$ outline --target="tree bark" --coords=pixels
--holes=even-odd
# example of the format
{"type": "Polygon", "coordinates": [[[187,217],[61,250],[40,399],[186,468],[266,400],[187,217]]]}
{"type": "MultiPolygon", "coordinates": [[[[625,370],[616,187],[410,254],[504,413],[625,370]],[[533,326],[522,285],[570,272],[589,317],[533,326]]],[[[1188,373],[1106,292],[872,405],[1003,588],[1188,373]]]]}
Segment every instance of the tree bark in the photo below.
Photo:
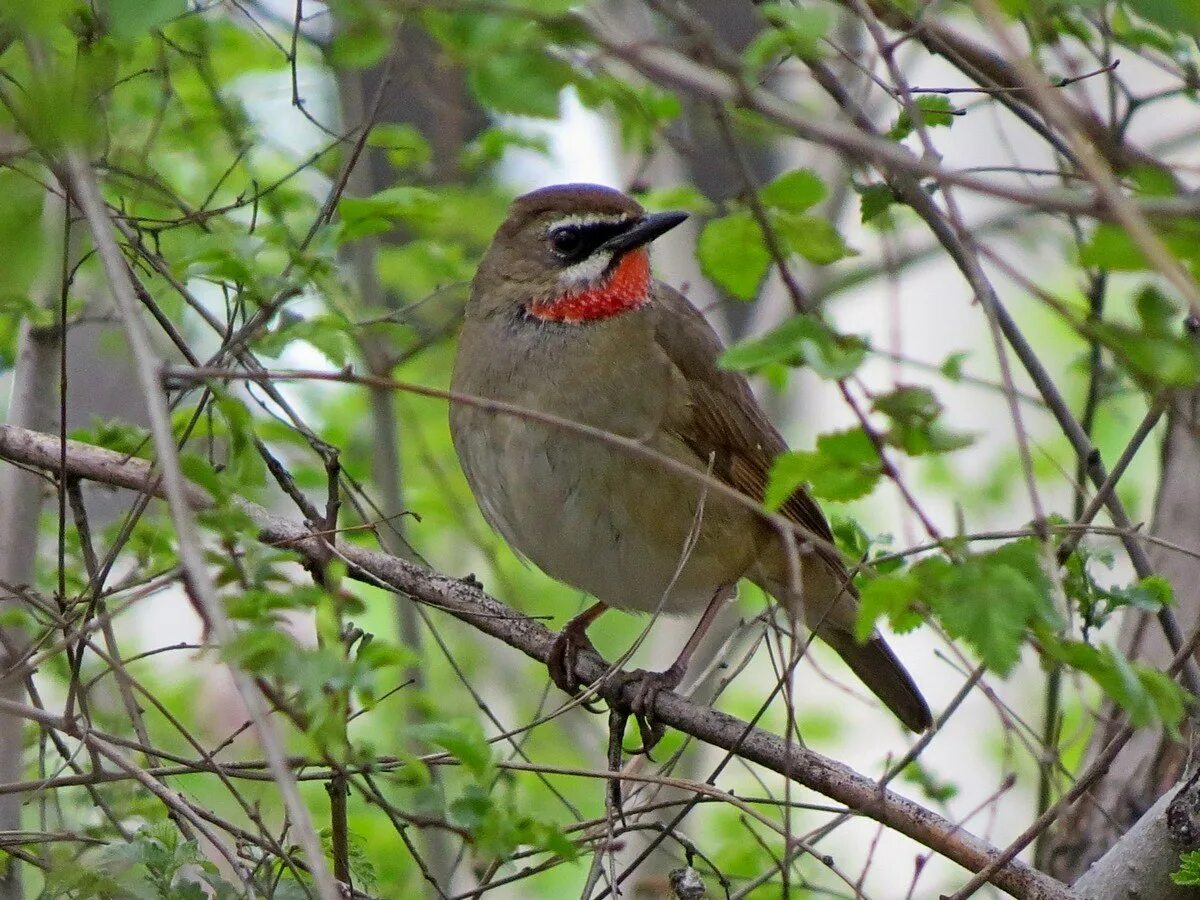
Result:
{"type": "MultiPolygon", "coordinates": [[[[20,608],[23,602],[18,590],[35,579],[40,516],[46,482],[36,474],[12,466],[0,470],[0,610],[20,608]]],[[[20,332],[7,423],[44,431],[55,431],[58,423],[59,367],[63,336],[58,326],[36,327],[25,319],[20,332]]],[[[35,294],[39,307],[49,310],[57,306],[62,290],[61,280],[65,207],[60,196],[47,191],[42,224],[45,251],[45,273],[35,294]]],[[[24,773],[23,722],[0,713],[0,782],[21,781],[24,773]]],[[[27,646],[28,633],[12,625],[0,631],[0,671],[11,672],[27,646]]],[[[0,831],[21,831],[22,794],[0,796],[0,831]]],[[[0,885],[0,900],[16,900],[23,897],[21,873],[16,860],[12,858],[0,885]]],[[[25,702],[24,678],[18,675],[0,678],[0,697],[8,701],[25,702]]]]}
{"type": "Polygon", "coordinates": [[[1181,852],[1196,849],[1200,823],[1197,813],[1200,796],[1195,780],[1191,780],[1177,790],[1168,791],[1082,876],[1075,882],[1074,889],[1083,900],[1186,900],[1197,897],[1197,888],[1174,884],[1169,875],[1178,868],[1178,857],[1181,852]]]}
{"type": "MultiPolygon", "coordinates": [[[[1100,872],[1125,872],[1127,877],[1120,882],[1132,889],[1147,890],[1134,876],[1135,869],[1114,868],[1113,856],[1135,866],[1137,871],[1175,871],[1180,850],[1173,843],[1145,839],[1141,831],[1128,842],[1120,839],[1140,821],[1160,819],[1161,798],[1181,780],[1188,755],[1186,746],[1160,730],[1146,729],[1136,733],[1103,780],[1053,831],[1047,853],[1047,871],[1064,881],[1078,877],[1103,857],[1107,860],[1100,872]],[[1146,857],[1149,848],[1157,851],[1153,860],[1146,857]]],[[[1197,545],[1197,512],[1200,508],[1200,442],[1197,438],[1197,424],[1200,420],[1200,389],[1177,394],[1167,417],[1167,431],[1162,450],[1162,467],[1152,530],[1155,537],[1191,549],[1197,545]]],[[[1148,551],[1155,572],[1169,580],[1175,590],[1175,613],[1184,634],[1190,634],[1200,621],[1200,558],[1155,544],[1148,551]]],[[[1162,668],[1171,659],[1171,651],[1150,613],[1130,610],[1122,619],[1120,645],[1124,652],[1146,664],[1162,668]]],[[[1110,719],[1103,716],[1090,745],[1089,758],[1111,738],[1110,719]]],[[[1086,883],[1095,887],[1105,877],[1087,872],[1086,883]]],[[[1173,887],[1168,880],[1158,879],[1164,892],[1173,887]]],[[[1186,731],[1194,727],[1189,719],[1184,725],[1186,731]]],[[[1109,876],[1107,891],[1114,882],[1109,876]]]]}

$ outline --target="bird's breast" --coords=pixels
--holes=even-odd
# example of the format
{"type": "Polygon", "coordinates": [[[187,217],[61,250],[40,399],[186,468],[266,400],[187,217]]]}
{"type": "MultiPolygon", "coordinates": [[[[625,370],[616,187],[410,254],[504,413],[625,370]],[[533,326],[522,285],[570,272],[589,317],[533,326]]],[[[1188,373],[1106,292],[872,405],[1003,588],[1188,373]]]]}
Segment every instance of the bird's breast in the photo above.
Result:
{"type": "MultiPolygon", "coordinates": [[[[660,464],[610,442],[544,422],[455,404],[451,416],[455,444],[468,479],[486,518],[517,551],[554,577],[617,607],[649,610],[686,611],[703,605],[718,587],[734,583],[751,561],[753,527],[741,512],[718,499],[706,498],[697,482],[664,472],[660,464]]],[[[507,358],[492,358],[484,367],[456,365],[455,390],[504,401],[538,413],[588,425],[614,435],[634,439],[654,451],[694,466],[691,452],[663,427],[671,403],[680,402],[674,369],[655,350],[652,331],[640,332],[636,326],[579,338],[552,325],[536,335],[511,335],[507,358]]],[[[472,333],[470,324],[460,345],[460,355],[497,342],[472,333]]],[[[598,331],[619,320],[581,327],[598,331]]]]}

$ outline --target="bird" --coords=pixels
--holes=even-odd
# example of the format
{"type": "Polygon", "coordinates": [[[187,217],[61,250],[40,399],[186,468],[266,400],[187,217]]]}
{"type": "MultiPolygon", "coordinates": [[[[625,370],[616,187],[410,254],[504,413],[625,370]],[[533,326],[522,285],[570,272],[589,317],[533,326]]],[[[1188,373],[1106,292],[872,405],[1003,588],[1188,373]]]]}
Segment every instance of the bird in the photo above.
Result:
{"type": "Polygon", "coordinates": [[[613,187],[562,183],[517,196],[478,265],[466,306],[452,373],[449,424],[458,459],[483,516],[517,553],[553,578],[592,596],[596,600],[555,635],[547,665],[552,682],[571,695],[581,689],[573,668],[581,650],[595,651],[587,631],[608,609],[667,614],[701,613],[695,630],[672,665],[659,672],[636,671],[631,706],[638,717],[652,713],[657,692],[677,688],[703,635],[744,578],[759,586],[840,655],[851,670],[910,731],[923,732],[933,724],[929,707],[906,669],[877,631],[860,643],[854,632],[859,597],[823,512],[802,486],[777,511],[798,535],[789,542],[762,512],[761,503],[773,461],[788,446],[752,393],[745,374],[720,368],[721,340],[702,314],[683,294],[651,276],[649,244],[688,218],[685,212],[647,212],[637,201],[613,187]],[[630,441],[647,452],[629,452],[630,441]]]}

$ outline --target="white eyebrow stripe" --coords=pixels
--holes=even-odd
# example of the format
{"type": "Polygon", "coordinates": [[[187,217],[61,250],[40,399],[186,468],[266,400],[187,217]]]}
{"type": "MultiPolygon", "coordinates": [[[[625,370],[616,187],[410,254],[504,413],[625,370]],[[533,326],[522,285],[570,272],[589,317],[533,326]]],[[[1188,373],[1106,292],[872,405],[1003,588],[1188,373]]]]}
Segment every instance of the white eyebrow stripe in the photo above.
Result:
{"type": "Polygon", "coordinates": [[[628,214],[612,215],[607,215],[595,213],[582,213],[569,215],[555,221],[547,227],[547,234],[561,227],[577,226],[585,226],[599,224],[619,224],[627,221],[631,218],[628,214]]]}

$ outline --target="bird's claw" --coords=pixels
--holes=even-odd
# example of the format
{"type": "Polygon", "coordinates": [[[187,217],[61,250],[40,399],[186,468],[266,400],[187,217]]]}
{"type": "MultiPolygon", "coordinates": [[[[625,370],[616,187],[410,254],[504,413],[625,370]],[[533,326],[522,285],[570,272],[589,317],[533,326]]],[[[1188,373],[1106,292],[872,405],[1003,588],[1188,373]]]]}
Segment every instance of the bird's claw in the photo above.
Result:
{"type": "Polygon", "coordinates": [[[673,666],[662,672],[649,671],[640,669],[614,676],[619,680],[611,696],[623,698],[626,687],[633,686],[632,696],[626,704],[628,713],[634,716],[642,741],[642,747],[630,752],[645,755],[650,759],[650,752],[665,735],[665,727],[654,719],[654,712],[658,694],[663,690],[672,691],[683,681],[684,670],[673,666]]]}
{"type": "MultiPolygon", "coordinates": [[[[549,676],[552,682],[571,697],[577,696],[582,686],[575,674],[575,665],[579,652],[583,650],[595,653],[595,647],[585,633],[573,628],[569,625],[554,636],[547,661],[549,676]]],[[[603,712],[593,701],[584,701],[579,705],[593,713],[603,712]]]]}

